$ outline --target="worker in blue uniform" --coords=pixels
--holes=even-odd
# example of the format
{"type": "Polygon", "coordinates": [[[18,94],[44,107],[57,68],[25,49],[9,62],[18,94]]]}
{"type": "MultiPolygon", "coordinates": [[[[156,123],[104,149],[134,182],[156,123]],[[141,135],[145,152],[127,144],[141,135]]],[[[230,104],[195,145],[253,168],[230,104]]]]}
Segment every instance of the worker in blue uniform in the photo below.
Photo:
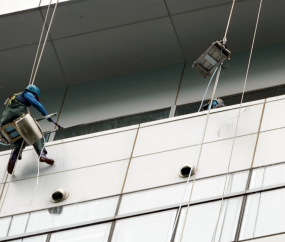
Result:
{"type": "MultiPolygon", "coordinates": [[[[221,98],[215,98],[217,99],[213,99],[212,104],[211,110],[212,109],[214,109],[224,107],[226,106],[221,98]]],[[[209,110],[210,106],[210,102],[208,103],[204,105],[203,106],[203,110],[209,110]]]]}
{"type": "MultiPolygon", "coordinates": [[[[45,109],[42,105],[39,100],[40,95],[40,91],[38,87],[34,85],[28,85],[24,92],[16,94],[12,96],[3,113],[3,116],[0,122],[0,127],[12,122],[18,118],[22,115],[28,113],[28,107],[32,106],[38,110],[44,117],[48,115],[45,109]]],[[[7,168],[8,173],[12,174],[18,155],[21,160],[21,154],[18,154],[25,148],[26,144],[24,143],[21,151],[20,151],[23,140],[24,139],[20,139],[14,142],[14,149],[10,157],[7,168]]],[[[44,146],[44,138],[40,139],[40,140],[33,144],[35,150],[39,157],[39,160],[48,164],[51,165],[54,163],[54,160],[49,158],[46,156],[47,152],[44,146]]],[[[49,117],[47,120],[54,123],[54,121],[49,117]]]]}

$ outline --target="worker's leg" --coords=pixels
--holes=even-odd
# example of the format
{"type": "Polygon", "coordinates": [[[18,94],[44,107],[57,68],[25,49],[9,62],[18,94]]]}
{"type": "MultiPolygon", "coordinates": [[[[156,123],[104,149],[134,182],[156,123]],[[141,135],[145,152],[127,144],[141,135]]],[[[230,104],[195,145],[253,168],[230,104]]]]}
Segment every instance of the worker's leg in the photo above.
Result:
{"type": "Polygon", "coordinates": [[[40,158],[40,161],[43,162],[44,162],[51,165],[54,163],[54,160],[47,157],[46,156],[47,152],[45,148],[44,147],[44,138],[42,138],[33,145],[36,152],[40,158]]]}
{"type": "Polygon", "coordinates": [[[15,164],[17,160],[17,156],[20,160],[21,154],[18,153],[22,153],[22,152],[24,149],[26,145],[24,141],[22,140],[24,139],[20,139],[18,140],[14,143],[14,148],[13,152],[12,152],[7,166],[7,170],[9,174],[13,174],[12,173],[14,169],[15,164]],[[21,143],[24,142],[23,144],[21,143]],[[22,146],[22,150],[21,148],[22,146]]]}

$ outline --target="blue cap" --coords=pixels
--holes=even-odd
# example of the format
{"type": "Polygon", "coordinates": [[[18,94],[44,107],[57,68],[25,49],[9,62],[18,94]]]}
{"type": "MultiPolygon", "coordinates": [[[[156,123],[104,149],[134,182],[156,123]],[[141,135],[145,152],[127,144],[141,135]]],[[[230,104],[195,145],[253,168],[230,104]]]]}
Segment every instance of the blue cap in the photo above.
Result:
{"type": "Polygon", "coordinates": [[[32,93],[36,94],[36,95],[39,99],[40,95],[40,90],[37,86],[33,85],[28,85],[25,90],[26,90],[32,93]]]}

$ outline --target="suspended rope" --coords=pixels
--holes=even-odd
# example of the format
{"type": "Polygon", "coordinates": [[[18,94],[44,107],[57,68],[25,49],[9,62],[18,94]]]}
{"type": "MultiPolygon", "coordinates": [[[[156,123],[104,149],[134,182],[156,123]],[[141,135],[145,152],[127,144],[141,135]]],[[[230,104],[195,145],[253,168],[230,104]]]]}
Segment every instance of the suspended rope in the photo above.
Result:
{"type": "Polygon", "coordinates": [[[260,3],[257,18],[254,33],[251,47],[250,54],[247,67],[245,79],[243,89],[241,100],[239,108],[238,116],[235,130],[233,142],[231,149],[230,156],[230,158],[227,169],[226,178],[223,191],[222,198],[220,206],[219,214],[216,225],[212,241],[215,241],[216,233],[217,233],[217,229],[223,206],[224,200],[225,190],[228,178],[229,170],[231,162],[233,151],[234,146],[236,138],[237,130],[240,117],[240,114],[243,101],[244,97],[245,89],[247,82],[249,70],[250,67],[253,50],[254,45],[256,36],[257,29],[258,27],[261,9],[263,0],[260,0],[260,3]]]}
{"type": "MultiPolygon", "coordinates": [[[[42,40],[43,34],[47,20],[48,15],[52,1],[53,0],[50,0],[50,1],[45,18],[40,38],[35,58],[29,82],[29,85],[34,83],[38,69],[44,50],[46,43],[54,17],[57,7],[59,0],[56,2],[52,15],[48,28],[44,41],[41,51],[38,61],[37,60],[38,55],[40,48],[40,47],[42,40]]],[[[20,148],[19,154],[17,156],[13,171],[10,177],[6,191],[4,197],[4,201],[6,197],[12,178],[14,174],[17,163],[18,160],[22,152],[23,147],[25,141],[23,140],[21,145],[20,148]]],[[[45,147],[45,140],[44,142],[44,146],[39,155],[38,160],[38,170],[37,181],[36,185],[35,190],[36,191],[38,185],[39,173],[39,161],[43,151],[45,147]]],[[[0,209],[0,213],[1,211],[4,203],[2,203],[0,209]]],[[[4,191],[4,187],[3,186],[2,192],[4,191]]],[[[31,203],[32,205],[33,200],[33,198],[31,203]]],[[[29,108],[28,111],[29,113],[29,108]]]]}
{"type": "Polygon", "coordinates": [[[38,48],[35,59],[34,64],[32,71],[31,78],[29,84],[34,84],[37,73],[45,47],[50,30],[51,27],[53,22],[54,17],[58,4],[59,0],[57,0],[57,1],[54,8],[50,22],[48,28],[44,41],[39,58],[37,62],[37,58],[40,47],[41,42],[42,38],[42,34],[43,34],[47,18],[50,7],[52,0],[51,0],[48,8],[44,23],[43,27],[42,32],[39,43],[38,48]],[[37,63],[35,66],[36,61],[37,63]],[[33,73],[34,70],[34,75],[33,73]],[[36,65],[36,69],[35,67],[36,65]]]}
{"type": "MultiPolygon", "coordinates": [[[[199,149],[199,154],[196,167],[196,170],[198,170],[199,163],[203,145],[206,131],[209,118],[209,116],[212,106],[212,104],[215,93],[219,78],[222,64],[218,67],[218,71],[216,78],[209,106],[209,109],[207,113],[205,124],[202,132],[201,141],[198,145],[194,161],[196,162],[197,154],[199,149]]],[[[174,232],[176,228],[179,216],[180,216],[182,204],[184,200],[189,182],[190,180],[191,173],[190,171],[186,184],[186,186],[183,197],[178,210],[174,223],[171,236],[171,239],[173,239],[174,232]]],[[[197,173],[195,173],[192,185],[188,202],[187,209],[183,225],[182,233],[181,234],[180,241],[182,241],[185,226],[191,200],[194,186],[195,185],[196,177],[197,173]]],[[[223,40],[223,44],[224,46],[227,40],[227,34],[230,23],[232,16],[233,11],[235,2],[235,0],[233,0],[229,17],[226,28],[225,33],[223,40]]],[[[210,81],[205,92],[203,99],[204,101],[205,96],[210,84],[211,80],[210,81]]],[[[216,68],[211,79],[212,79],[215,74],[217,70],[216,68]]],[[[202,102],[199,109],[200,111],[203,102],[202,102]]]]}
{"type": "Polygon", "coordinates": [[[233,0],[233,3],[232,4],[230,13],[226,28],[223,40],[223,44],[225,45],[227,40],[227,34],[230,23],[232,16],[233,11],[235,3],[235,0],[233,0]]]}
{"type": "Polygon", "coordinates": [[[48,15],[52,1],[53,0],[50,0],[50,1],[46,14],[44,22],[42,29],[40,38],[36,54],[35,59],[34,61],[32,70],[30,79],[29,84],[29,85],[32,84],[32,80],[34,75],[34,71],[37,61],[38,55],[40,48],[41,44],[44,31],[47,20],[48,15]]]}

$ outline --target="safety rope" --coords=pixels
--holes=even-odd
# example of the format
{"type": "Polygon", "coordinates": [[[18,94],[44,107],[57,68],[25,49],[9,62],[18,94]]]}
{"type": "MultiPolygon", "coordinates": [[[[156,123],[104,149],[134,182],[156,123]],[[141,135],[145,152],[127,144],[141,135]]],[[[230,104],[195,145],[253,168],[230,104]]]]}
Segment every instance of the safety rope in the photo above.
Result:
{"type": "Polygon", "coordinates": [[[221,213],[223,207],[225,191],[226,186],[228,178],[229,170],[231,162],[233,151],[234,145],[235,143],[237,130],[240,117],[240,114],[243,101],[244,97],[245,89],[247,82],[249,70],[250,67],[253,50],[254,45],[259,21],[262,4],[263,0],[260,0],[260,3],[257,17],[256,24],[254,32],[253,39],[251,47],[249,59],[247,67],[245,79],[243,89],[239,110],[236,126],[234,136],[232,147],[231,146],[230,159],[228,165],[224,187],[220,207],[219,213],[216,225],[213,237],[211,238],[215,239],[211,241],[215,241],[216,233],[217,233],[217,229],[221,213]]]}
{"type": "Polygon", "coordinates": [[[36,54],[35,59],[34,61],[32,70],[30,79],[29,84],[29,85],[32,84],[32,80],[34,75],[34,71],[37,61],[38,54],[40,49],[41,44],[43,35],[45,28],[45,27],[47,20],[48,15],[52,1],[53,0],[50,0],[50,1],[46,14],[44,22],[42,29],[40,38],[36,54]]]}
{"type": "MultiPolygon", "coordinates": [[[[58,4],[59,0],[57,0],[57,1],[54,8],[50,22],[48,28],[44,41],[39,58],[38,62],[37,63],[35,71],[32,79],[31,79],[29,84],[34,84],[37,73],[41,60],[45,47],[50,30],[51,27],[53,22],[54,17],[58,4]]],[[[45,26],[46,21],[45,21],[43,27],[43,31],[45,26]]],[[[48,9],[49,9],[51,4],[52,0],[51,0],[50,4],[48,9]]],[[[35,62],[36,62],[37,56],[36,54],[35,62]]],[[[40,40],[39,44],[40,46],[41,38],[40,40]]],[[[47,14],[46,17],[47,19],[47,14]]],[[[33,68],[34,70],[34,67],[33,68]]]]}
{"type": "MultiPolygon", "coordinates": [[[[210,103],[209,105],[210,105],[207,115],[205,125],[202,133],[202,137],[201,141],[198,146],[198,148],[195,157],[195,161],[196,161],[197,153],[199,149],[199,155],[197,163],[196,170],[198,170],[199,163],[202,149],[205,135],[207,127],[209,116],[212,106],[212,104],[215,92],[218,82],[220,74],[221,68],[222,63],[219,67],[219,70],[217,74],[215,83],[210,103]]],[[[180,239],[180,242],[182,241],[183,235],[188,213],[191,200],[194,186],[195,184],[197,171],[194,176],[192,185],[189,199],[187,207],[186,215],[184,220],[183,227],[180,239]]],[[[230,13],[227,24],[224,37],[223,39],[223,43],[225,46],[227,39],[227,34],[228,30],[231,20],[235,2],[235,0],[233,0],[230,13]]],[[[184,200],[185,192],[182,200],[177,213],[174,224],[172,232],[171,239],[172,240],[177,224],[181,211],[181,207],[184,200]]],[[[187,190],[187,189],[191,174],[191,171],[188,177],[185,190],[187,190]]],[[[201,109],[201,105],[199,109],[200,110],[201,109]]],[[[209,82],[208,87],[210,84],[209,82]]]]}
{"type": "Polygon", "coordinates": [[[227,34],[230,23],[232,16],[233,11],[235,3],[235,0],[233,0],[233,3],[232,4],[230,13],[227,24],[224,37],[223,39],[223,43],[225,46],[227,39],[227,34]]]}
{"type": "MultiPolygon", "coordinates": [[[[209,110],[208,110],[206,118],[205,125],[203,130],[201,142],[199,143],[197,151],[199,150],[199,154],[198,156],[197,163],[195,166],[196,170],[198,170],[200,160],[202,149],[204,142],[206,132],[209,118],[211,109],[212,108],[212,104],[217,86],[219,80],[221,69],[221,65],[220,65],[217,73],[215,82],[211,98],[209,110]]],[[[188,201],[186,213],[181,234],[180,241],[182,241],[184,230],[187,218],[187,216],[189,209],[192,196],[196,179],[197,173],[197,171],[194,176],[193,181],[191,188],[189,199],[188,201]]],[[[196,161],[196,156],[195,159],[196,161]]],[[[190,173],[189,176],[191,175],[190,173]]],[[[181,209],[180,210],[181,212],[181,209]]]]}
{"type": "MultiPolygon", "coordinates": [[[[181,210],[184,199],[186,195],[187,189],[190,181],[191,173],[191,171],[187,179],[186,184],[181,202],[180,203],[178,211],[176,215],[173,227],[172,232],[170,239],[171,239],[174,234],[178,220],[181,210]]],[[[197,147],[195,156],[194,161],[195,162],[196,160],[199,148],[199,147],[202,143],[207,123],[207,119],[211,109],[211,107],[210,107],[207,113],[207,117],[205,121],[205,124],[202,131],[201,138],[199,142],[197,147]]],[[[201,103],[200,107],[198,111],[199,112],[203,104],[204,100],[205,97],[212,80],[215,75],[217,70],[220,67],[217,67],[211,77],[205,92],[202,100],[201,103]]],[[[213,90],[212,97],[210,102],[210,106],[212,106],[213,97],[215,92],[216,82],[213,90]]]]}

